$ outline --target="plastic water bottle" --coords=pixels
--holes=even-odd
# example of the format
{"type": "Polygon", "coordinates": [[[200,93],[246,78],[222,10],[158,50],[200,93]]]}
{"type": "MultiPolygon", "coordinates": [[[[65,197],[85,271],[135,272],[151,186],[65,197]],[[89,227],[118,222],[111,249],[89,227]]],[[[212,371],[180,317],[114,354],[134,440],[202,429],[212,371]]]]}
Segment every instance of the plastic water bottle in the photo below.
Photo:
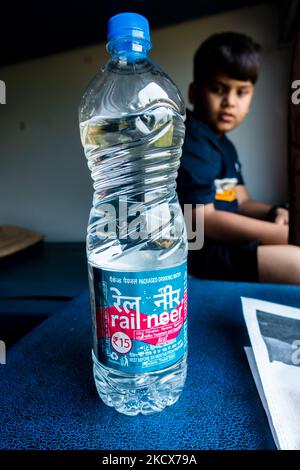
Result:
{"type": "Polygon", "coordinates": [[[109,19],[107,49],[112,57],[95,75],[84,94],[80,106],[79,117],[81,138],[94,184],[93,206],[90,213],[87,235],[87,254],[89,270],[90,297],[93,323],[93,345],[94,379],[99,394],[104,403],[127,415],[146,414],[159,411],[177,401],[184,386],[187,367],[187,273],[186,269],[187,247],[186,228],[176,192],[176,180],[184,134],[185,107],[179,91],[174,83],[147,55],[151,47],[148,21],[143,16],[133,13],[121,13],[109,19]]]}

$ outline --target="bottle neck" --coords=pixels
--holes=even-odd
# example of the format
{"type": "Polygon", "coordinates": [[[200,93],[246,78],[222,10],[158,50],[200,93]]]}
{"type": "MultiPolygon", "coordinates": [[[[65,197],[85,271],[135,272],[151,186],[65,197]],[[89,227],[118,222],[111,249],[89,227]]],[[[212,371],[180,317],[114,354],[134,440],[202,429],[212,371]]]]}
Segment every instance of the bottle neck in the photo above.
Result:
{"type": "Polygon", "coordinates": [[[126,37],[114,38],[108,42],[107,47],[107,51],[111,54],[114,59],[127,59],[127,61],[133,61],[147,57],[149,51],[152,45],[146,40],[141,38],[131,37],[126,37]]]}

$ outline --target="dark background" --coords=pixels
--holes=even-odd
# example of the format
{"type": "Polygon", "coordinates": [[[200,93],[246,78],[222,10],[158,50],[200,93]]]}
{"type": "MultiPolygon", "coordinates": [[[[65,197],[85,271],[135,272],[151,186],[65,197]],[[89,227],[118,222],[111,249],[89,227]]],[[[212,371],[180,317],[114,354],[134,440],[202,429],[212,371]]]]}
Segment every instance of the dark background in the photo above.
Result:
{"type": "MultiPolygon", "coordinates": [[[[118,0],[91,0],[87,2],[27,1],[17,2],[9,1],[1,2],[0,11],[1,22],[0,33],[1,52],[0,57],[0,66],[40,57],[74,48],[96,44],[105,41],[107,20],[113,15],[125,11],[133,11],[145,15],[149,21],[151,30],[164,26],[217,13],[224,11],[268,2],[259,0],[186,0],[180,3],[173,0],[134,0],[130,1],[118,0]]],[[[279,1],[284,9],[294,1],[291,0],[279,1]]]]}

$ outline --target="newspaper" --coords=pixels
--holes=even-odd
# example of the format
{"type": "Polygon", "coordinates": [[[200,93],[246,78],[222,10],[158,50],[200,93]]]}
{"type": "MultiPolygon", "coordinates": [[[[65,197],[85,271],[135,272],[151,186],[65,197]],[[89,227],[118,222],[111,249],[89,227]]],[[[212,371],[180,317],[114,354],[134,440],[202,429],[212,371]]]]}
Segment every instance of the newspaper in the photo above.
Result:
{"type": "Polygon", "coordinates": [[[274,440],[278,448],[284,450],[300,450],[300,309],[249,298],[242,298],[243,311],[251,343],[252,348],[245,348],[251,370],[269,421],[274,440]]]}

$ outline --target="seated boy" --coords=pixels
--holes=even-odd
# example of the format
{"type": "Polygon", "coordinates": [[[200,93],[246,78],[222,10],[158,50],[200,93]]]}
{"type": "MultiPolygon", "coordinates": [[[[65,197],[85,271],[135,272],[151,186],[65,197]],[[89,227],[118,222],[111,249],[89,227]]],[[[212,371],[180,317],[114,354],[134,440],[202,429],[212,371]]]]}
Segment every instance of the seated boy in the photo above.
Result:
{"type": "MultiPolygon", "coordinates": [[[[189,98],[194,107],[193,112],[187,110],[186,134],[177,181],[177,192],[181,204],[204,204],[204,247],[197,251],[189,251],[188,266],[190,273],[196,276],[208,279],[215,279],[300,284],[300,248],[288,244],[289,216],[287,209],[280,207],[274,207],[251,198],[246,188],[241,172],[241,167],[235,147],[225,134],[236,128],[246,117],[252,100],[261,60],[260,46],[243,34],[228,32],[211,36],[198,49],[194,58],[194,80],[189,89],[189,98]]],[[[202,209],[194,207],[193,212],[202,209]]]]}

